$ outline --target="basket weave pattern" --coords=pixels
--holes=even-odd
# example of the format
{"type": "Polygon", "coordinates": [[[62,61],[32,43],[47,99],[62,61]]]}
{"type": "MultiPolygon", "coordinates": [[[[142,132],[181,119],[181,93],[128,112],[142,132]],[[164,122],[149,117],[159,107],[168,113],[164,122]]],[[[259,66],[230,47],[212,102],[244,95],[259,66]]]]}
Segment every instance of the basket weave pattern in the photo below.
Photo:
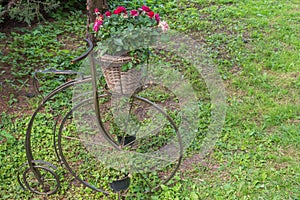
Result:
{"type": "Polygon", "coordinates": [[[133,68],[125,72],[121,71],[121,69],[122,65],[127,64],[125,63],[131,62],[132,58],[127,56],[119,56],[103,55],[105,56],[101,56],[100,60],[102,71],[106,81],[108,87],[112,92],[122,94],[131,94],[140,86],[141,78],[141,71],[133,68]]]}

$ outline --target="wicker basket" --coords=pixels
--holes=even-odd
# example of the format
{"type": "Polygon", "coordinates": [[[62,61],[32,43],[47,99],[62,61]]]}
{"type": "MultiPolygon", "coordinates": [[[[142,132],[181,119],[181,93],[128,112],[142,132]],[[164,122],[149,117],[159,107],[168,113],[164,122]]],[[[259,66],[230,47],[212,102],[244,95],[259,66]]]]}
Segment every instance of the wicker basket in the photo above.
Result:
{"type": "Polygon", "coordinates": [[[106,81],[108,88],[112,91],[110,92],[121,94],[133,94],[136,90],[136,89],[140,87],[141,83],[142,74],[141,70],[139,70],[134,68],[129,70],[125,72],[121,71],[121,66],[132,61],[132,58],[127,56],[118,56],[104,55],[97,59],[100,61],[102,71],[106,81]]]}

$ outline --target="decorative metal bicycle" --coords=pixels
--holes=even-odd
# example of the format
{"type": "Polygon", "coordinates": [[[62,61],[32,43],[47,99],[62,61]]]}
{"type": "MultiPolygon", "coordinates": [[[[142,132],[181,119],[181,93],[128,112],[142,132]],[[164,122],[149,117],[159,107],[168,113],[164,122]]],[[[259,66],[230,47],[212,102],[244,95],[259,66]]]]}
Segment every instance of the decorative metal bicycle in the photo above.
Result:
{"type": "Polygon", "coordinates": [[[18,181],[23,188],[37,194],[53,194],[57,192],[60,186],[60,178],[56,166],[47,161],[38,160],[34,158],[32,137],[35,121],[39,113],[43,112],[46,106],[51,104],[57,96],[62,95],[68,89],[73,88],[73,107],[61,117],[57,115],[52,133],[54,150],[58,160],[70,173],[76,181],[94,190],[107,194],[124,191],[134,184],[140,184],[143,191],[148,192],[159,188],[161,184],[166,184],[175,174],[179,167],[182,160],[184,145],[190,138],[183,136],[180,132],[190,127],[186,121],[192,116],[185,115],[176,122],[176,116],[180,115],[178,102],[175,95],[165,87],[150,80],[145,80],[132,95],[124,95],[112,92],[102,85],[97,70],[97,64],[92,54],[93,46],[90,40],[85,40],[89,45],[88,51],[73,62],[88,58],[91,76],[78,73],[80,77],[69,81],[58,87],[45,97],[32,116],[27,128],[25,145],[27,161],[21,168],[18,177],[18,181]],[[174,103],[168,103],[149,100],[147,95],[155,90],[168,93],[168,97],[174,103]],[[179,128],[179,124],[183,124],[184,128],[179,128]]]}

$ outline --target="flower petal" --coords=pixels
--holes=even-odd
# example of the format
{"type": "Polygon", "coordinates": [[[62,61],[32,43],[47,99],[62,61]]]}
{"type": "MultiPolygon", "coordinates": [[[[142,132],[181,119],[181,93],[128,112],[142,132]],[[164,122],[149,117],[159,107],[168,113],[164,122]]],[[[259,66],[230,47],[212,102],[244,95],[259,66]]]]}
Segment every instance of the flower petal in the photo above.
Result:
{"type": "Polygon", "coordinates": [[[146,12],[150,12],[152,10],[150,8],[144,5],[141,7],[142,10],[146,12]]]}

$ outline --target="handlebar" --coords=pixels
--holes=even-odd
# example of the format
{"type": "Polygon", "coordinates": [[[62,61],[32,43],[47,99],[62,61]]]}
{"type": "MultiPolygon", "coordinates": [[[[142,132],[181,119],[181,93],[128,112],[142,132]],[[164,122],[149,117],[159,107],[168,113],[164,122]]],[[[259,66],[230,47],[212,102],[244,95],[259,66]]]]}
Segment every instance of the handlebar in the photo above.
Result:
{"type": "Polygon", "coordinates": [[[92,42],[90,40],[85,38],[84,40],[88,43],[89,48],[88,49],[85,53],[78,57],[72,60],[71,63],[73,64],[87,57],[90,52],[91,52],[94,46],[92,42]]]}

